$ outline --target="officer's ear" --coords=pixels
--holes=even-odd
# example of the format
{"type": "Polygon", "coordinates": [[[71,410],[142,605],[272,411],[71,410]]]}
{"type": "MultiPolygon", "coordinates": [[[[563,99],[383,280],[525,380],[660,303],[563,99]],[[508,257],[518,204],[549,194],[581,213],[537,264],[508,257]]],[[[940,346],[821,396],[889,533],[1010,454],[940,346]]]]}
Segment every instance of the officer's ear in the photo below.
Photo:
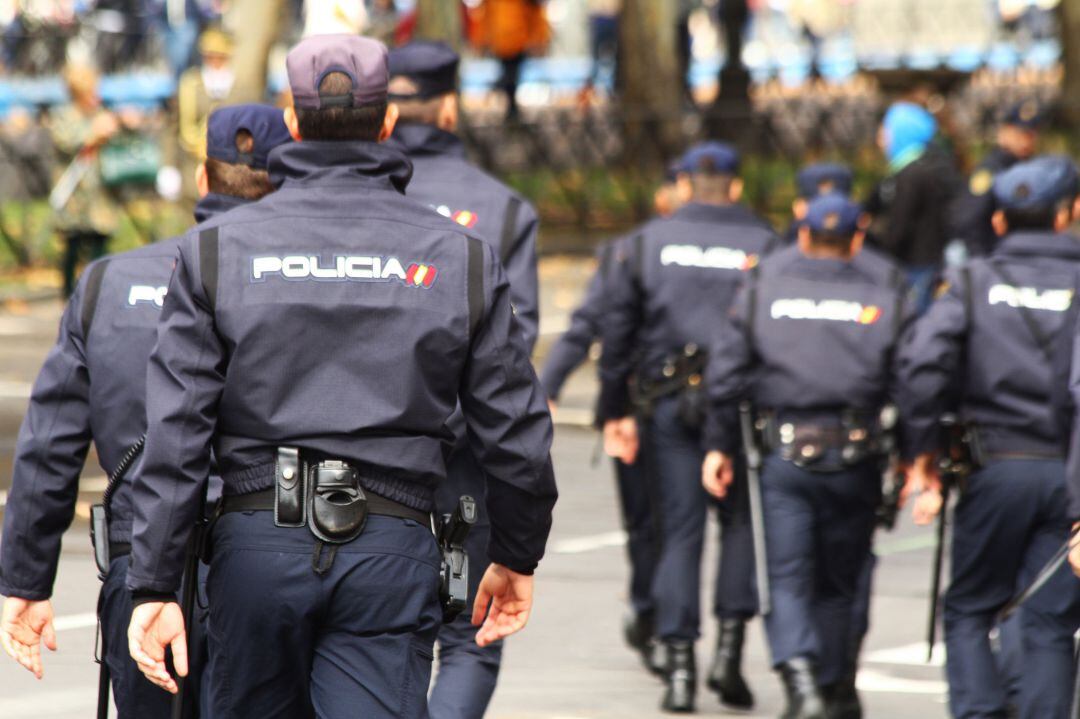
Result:
{"type": "Polygon", "coordinates": [[[1004,237],[1009,232],[1008,223],[1003,210],[996,210],[992,216],[991,223],[995,233],[1000,237],[1004,237]]]}
{"type": "Polygon", "coordinates": [[[459,105],[458,96],[454,93],[447,93],[441,98],[436,124],[438,128],[444,131],[452,133],[456,133],[458,128],[459,116],[459,105]]]}
{"type": "Polygon", "coordinates": [[[802,198],[797,198],[792,204],[792,213],[794,218],[801,221],[807,216],[808,204],[806,200],[802,198]]]}
{"type": "Polygon", "coordinates": [[[741,200],[745,186],[744,181],[740,178],[734,178],[731,182],[729,196],[730,202],[735,203],[739,202],[741,200]]]}
{"type": "Polygon", "coordinates": [[[284,122],[293,140],[298,142],[302,140],[300,133],[298,119],[294,107],[290,105],[284,109],[284,122]]]}
{"type": "Polygon", "coordinates": [[[200,199],[206,197],[210,191],[208,174],[205,163],[201,163],[196,167],[195,175],[196,189],[200,199]]]}
{"type": "Polygon", "coordinates": [[[1072,225],[1075,216],[1075,203],[1072,205],[1064,205],[1060,207],[1055,216],[1054,231],[1060,233],[1066,232],[1072,225]]]}
{"type": "Polygon", "coordinates": [[[389,103],[386,112],[383,123],[383,127],[380,133],[377,142],[382,143],[391,137],[398,121],[400,114],[400,110],[397,104],[393,103],[389,103]]]}
{"type": "Polygon", "coordinates": [[[693,197],[693,185],[689,173],[679,173],[675,182],[675,192],[677,201],[680,206],[691,202],[693,197]]]}
{"type": "Polygon", "coordinates": [[[798,228],[798,235],[797,244],[800,251],[805,255],[810,255],[812,248],[812,240],[809,226],[803,225],[798,228]]]}
{"type": "Polygon", "coordinates": [[[1080,195],[1074,201],[1072,208],[1072,222],[1080,221],[1080,195]]]}
{"type": "Polygon", "coordinates": [[[860,230],[854,234],[851,242],[849,256],[854,257],[860,253],[864,246],[866,235],[864,231],[860,230]]]}

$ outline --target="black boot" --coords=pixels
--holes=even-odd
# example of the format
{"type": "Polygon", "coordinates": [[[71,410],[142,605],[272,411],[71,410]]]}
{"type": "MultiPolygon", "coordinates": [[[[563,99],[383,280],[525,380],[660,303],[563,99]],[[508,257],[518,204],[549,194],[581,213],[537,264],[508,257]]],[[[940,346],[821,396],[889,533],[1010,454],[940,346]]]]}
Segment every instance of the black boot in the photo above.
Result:
{"type": "Polygon", "coordinates": [[[745,621],[737,619],[725,619],[720,622],[720,632],[715,657],[707,681],[707,686],[719,695],[720,702],[726,706],[737,709],[748,710],[754,706],[754,697],[741,672],[741,665],[746,625],[745,621]]]}
{"type": "Polygon", "coordinates": [[[827,687],[822,688],[822,694],[825,700],[827,719],[862,719],[863,715],[861,704],[855,685],[855,675],[851,674],[840,681],[827,687]]]}
{"type": "Polygon", "coordinates": [[[633,614],[627,616],[624,622],[623,630],[626,643],[641,655],[643,663],[648,670],[655,675],[662,676],[665,671],[664,666],[665,660],[663,649],[654,638],[654,622],[651,614],[633,614]]]}
{"type": "Polygon", "coordinates": [[[689,713],[695,711],[696,678],[696,664],[693,643],[689,642],[667,643],[667,687],[662,704],[662,709],[668,712],[689,713]]]}
{"type": "Polygon", "coordinates": [[[788,705],[780,719],[827,719],[824,702],[817,686],[813,668],[809,661],[804,658],[794,658],[783,664],[779,668],[786,690],[788,705]]]}

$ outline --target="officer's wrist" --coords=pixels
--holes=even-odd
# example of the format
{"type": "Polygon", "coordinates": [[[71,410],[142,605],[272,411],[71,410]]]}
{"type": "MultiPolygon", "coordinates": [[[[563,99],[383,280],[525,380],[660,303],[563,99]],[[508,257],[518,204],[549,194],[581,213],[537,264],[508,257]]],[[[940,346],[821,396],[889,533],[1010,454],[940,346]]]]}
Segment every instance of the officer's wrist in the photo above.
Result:
{"type": "Polygon", "coordinates": [[[145,590],[134,590],[132,593],[132,607],[133,609],[144,604],[153,603],[170,603],[176,601],[176,597],[172,594],[145,590]]]}

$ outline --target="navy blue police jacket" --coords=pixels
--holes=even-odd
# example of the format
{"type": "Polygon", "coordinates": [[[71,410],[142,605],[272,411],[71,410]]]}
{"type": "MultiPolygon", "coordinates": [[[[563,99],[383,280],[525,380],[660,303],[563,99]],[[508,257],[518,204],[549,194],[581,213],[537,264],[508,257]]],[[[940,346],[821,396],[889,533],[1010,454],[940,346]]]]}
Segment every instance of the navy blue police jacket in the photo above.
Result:
{"type": "Polygon", "coordinates": [[[260,491],[273,486],[276,448],[295,445],[310,456],[346,460],[356,467],[367,490],[424,511],[432,510],[434,486],[445,477],[442,445],[453,438],[446,424],[460,398],[470,441],[487,475],[486,505],[491,519],[490,559],[519,572],[531,572],[543,554],[556,495],[549,453],[552,431],[549,413],[511,306],[509,283],[493,249],[460,226],[403,195],[412,167],[399,151],[369,142],[306,142],[275,148],[268,166],[278,191],[233,213],[212,232],[190,233],[181,242],[148,372],[148,436],[144,461],[134,487],[136,508],[129,587],[136,592],[172,592],[179,586],[184,552],[213,449],[228,495],[260,491]]]}
{"type": "Polygon", "coordinates": [[[1067,318],[1076,289],[1080,267],[1080,238],[1051,232],[1018,232],[1008,235],[988,258],[979,258],[947,274],[945,291],[933,304],[925,316],[916,323],[901,352],[901,411],[907,426],[905,453],[909,456],[938,450],[937,428],[940,415],[955,408],[963,420],[976,425],[985,453],[1061,457],[1066,439],[1054,402],[1056,387],[1051,351],[1061,332],[1072,330],[1067,318]]]}
{"type": "Polygon", "coordinates": [[[725,321],[721,322],[714,337],[705,381],[709,403],[704,440],[707,448],[731,452],[739,447],[738,402],[749,399],[757,410],[804,418],[837,417],[847,409],[874,415],[895,396],[896,347],[912,316],[901,275],[876,259],[869,260],[860,254],[849,260],[809,257],[792,247],[765,259],[740,290],[725,321]]]}
{"type": "Polygon", "coordinates": [[[541,382],[549,399],[556,401],[568,377],[586,358],[593,343],[600,338],[605,316],[606,303],[605,278],[610,269],[616,249],[614,242],[606,242],[597,251],[597,267],[587,286],[582,300],[571,316],[569,326],[550,349],[540,374],[541,382]]]}
{"type": "MultiPolygon", "coordinates": [[[[0,564],[0,594],[35,600],[49,598],[55,577],[62,535],[74,517],[80,475],[91,440],[95,445],[102,470],[111,473],[131,446],[146,432],[145,405],[147,361],[156,340],[156,329],[179,241],[175,238],[96,261],[84,271],[63,316],[58,340],[48,355],[36,379],[15,452],[12,487],[6,508],[0,564]]],[[[129,473],[113,495],[110,514],[109,541],[130,543],[133,512],[129,473]]],[[[212,194],[200,200],[195,217],[200,223],[243,204],[244,200],[212,194]]]]}
{"type": "Polygon", "coordinates": [[[952,234],[963,241],[973,256],[987,256],[993,251],[998,239],[990,221],[995,210],[994,196],[992,189],[995,176],[1019,162],[1017,158],[999,147],[994,147],[979,164],[969,178],[967,186],[961,191],[953,202],[951,210],[951,220],[952,234]]]}
{"type": "Polygon", "coordinates": [[[531,353],[538,336],[539,306],[536,243],[539,221],[534,207],[517,193],[467,161],[464,145],[457,136],[433,126],[421,124],[399,124],[388,144],[403,151],[414,165],[414,175],[407,188],[407,195],[455,221],[492,246],[504,266],[510,285],[510,295],[518,321],[526,338],[526,345],[531,353]]]}
{"type": "Polygon", "coordinates": [[[628,415],[629,379],[633,374],[642,379],[659,379],[665,361],[692,343],[702,349],[708,348],[717,320],[725,315],[745,273],[778,244],[777,237],[766,222],[741,205],[715,206],[691,202],[669,217],[652,220],[623,240],[607,284],[607,311],[602,334],[600,417],[601,421],[628,415]]]}

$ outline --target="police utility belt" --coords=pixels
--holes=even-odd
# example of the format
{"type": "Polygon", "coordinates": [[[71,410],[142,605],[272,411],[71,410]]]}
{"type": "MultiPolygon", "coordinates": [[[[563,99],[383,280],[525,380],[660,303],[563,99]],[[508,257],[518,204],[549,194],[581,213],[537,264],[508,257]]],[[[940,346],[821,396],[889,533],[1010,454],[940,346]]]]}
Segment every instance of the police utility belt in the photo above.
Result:
{"type": "Polygon", "coordinates": [[[757,421],[764,450],[768,453],[776,453],[783,459],[810,471],[834,471],[873,460],[879,460],[889,453],[892,442],[890,434],[882,428],[879,418],[869,413],[852,410],[843,410],[836,416],[802,418],[779,415],[774,412],[763,412],[757,421]]]}
{"type": "Polygon", "coordinates": [[[275,466],[275,485],[271,489],[239,495],[226,495],[221,501],[220,514],[273,510],[275,526],[286,528],[307,527],[316,539],[313,567],[316,574],[324,574],[331,568],[338,546],[353,541],[363,533],[369,516],[376,515],[411,520],[433,529],[442,555],[440,591],[445,622],[449,622],[466,608],[468,596],[468,559],[464,546],[468,533],[477,519],[477,508],[474,500],[467,496],[461,497],[455,511],[434,521],[430,514],[362,489],[360,470],[344,461],[333,459],[306,461],[297,448],[282,447],[277,450],[275,466]],[[323,545],[330,545],[330,551],[323,557],[323,545]]]}
{"type": "Polygon", "coordinates": [[[636,414],[641,417],[650,417],[657,401],[675,395],[678,400],[678,418],[683,425],[690,429],[700,429],[704,422],[706,407],[703,377],[707,364],[707,355],[694,343],[685,346],[681,352],[665,359],[658,372],[641,373],[633,384],[631,395],[636,414]]]}

